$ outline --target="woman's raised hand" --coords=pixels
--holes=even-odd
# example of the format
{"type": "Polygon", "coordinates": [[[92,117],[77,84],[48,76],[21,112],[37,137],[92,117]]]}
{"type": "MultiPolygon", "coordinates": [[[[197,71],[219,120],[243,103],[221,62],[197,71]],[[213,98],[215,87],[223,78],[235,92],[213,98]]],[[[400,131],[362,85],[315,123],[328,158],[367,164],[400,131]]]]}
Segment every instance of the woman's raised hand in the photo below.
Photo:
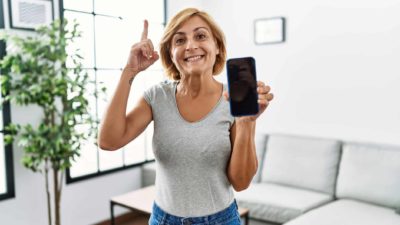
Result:
{"type": "Polygon", "coordinates": [[[129,56],[127,64],[125,68],[135,73],[141,72],[142,71],[146,69],[159,59],[159,55],[158,55],[157,51],[154,51],[154,47],[151,40],[147,38],[148,34],[148,22],[146,19],[144,22],[144,26],[140,42],[139,42],[135,44],[131,47],[129,56]]]}

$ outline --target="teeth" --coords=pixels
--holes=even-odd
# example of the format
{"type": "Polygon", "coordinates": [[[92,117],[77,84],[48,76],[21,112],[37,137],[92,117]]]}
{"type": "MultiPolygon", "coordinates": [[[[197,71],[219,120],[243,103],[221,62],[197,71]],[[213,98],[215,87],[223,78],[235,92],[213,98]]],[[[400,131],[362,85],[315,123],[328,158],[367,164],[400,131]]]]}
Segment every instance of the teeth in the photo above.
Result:
{"type": "Polygon", "coordinates": [[[186,59],[186,60],[190,62],[192,62],[200,59],[201,58],[203,57],[201,56],[193,56],[186,59]]]}

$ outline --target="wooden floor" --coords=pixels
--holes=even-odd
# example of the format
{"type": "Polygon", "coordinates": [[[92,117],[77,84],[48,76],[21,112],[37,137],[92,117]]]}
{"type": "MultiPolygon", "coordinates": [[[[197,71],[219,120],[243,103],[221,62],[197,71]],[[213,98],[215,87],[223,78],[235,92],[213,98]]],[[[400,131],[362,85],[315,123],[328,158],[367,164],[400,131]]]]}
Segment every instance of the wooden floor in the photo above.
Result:
{"type": "Polygon", "coordinates": [[[149,216],[138,216],[134,218],[129,221],[118,224],[115,225],[146,225],[148,224],[149,216]]]}

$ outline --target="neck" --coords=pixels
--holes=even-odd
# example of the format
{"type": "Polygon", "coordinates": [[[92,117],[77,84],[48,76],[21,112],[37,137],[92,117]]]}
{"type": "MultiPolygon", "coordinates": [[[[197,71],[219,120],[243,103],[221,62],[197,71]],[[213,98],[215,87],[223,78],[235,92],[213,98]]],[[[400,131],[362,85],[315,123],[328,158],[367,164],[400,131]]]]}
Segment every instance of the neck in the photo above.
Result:
{"type": "Polygon", "coordinates": [[[204,75],[206,74],[199,75],[195,74],[187,75],[183,75],[182,73],[177,89],[177,95],[182,96],[189,96],[193,98],[194,98],[215,93],[216,91],[220,91],[220,84],[213,78],[212,74],[204,75]]]}

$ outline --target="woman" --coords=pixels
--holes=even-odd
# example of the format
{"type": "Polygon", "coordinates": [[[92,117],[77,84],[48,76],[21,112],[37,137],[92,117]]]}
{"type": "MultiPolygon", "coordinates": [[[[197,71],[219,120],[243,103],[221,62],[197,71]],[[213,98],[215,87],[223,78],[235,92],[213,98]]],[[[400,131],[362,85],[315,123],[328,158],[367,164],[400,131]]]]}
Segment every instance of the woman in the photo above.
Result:
{"type": "Polygon", "coordinates": [[[100,148],[107,150],[115,150],[125,145],[142,133],[150,122],[154,120],[153,150],[156,160],[156,196],[149,224],[241,224],[232,187],[237,191],[246,190],[257,170],[257,161],[254,140],[256,119],[266,108],[273,95],[269,93],[270,88],[262,82],[258,82],[258,89],[260,111],[258,115],[235,118],[230,115],[228,97],[225,86],[214,79],[213,75],[219,74],[223,69],[226,58],[226,53],[224,37],[222,32],[207,13],[189,7],[173,17],[167,26],[160,45],[160,55],[155,51],[151,40],[147,38],[148,24],[145,20],[141,41],[132,46],[127,64],[123,71],[116,91],[103,119],[99,135],[100,148]],[[130,85],[136,76],[160,58],[170,81],[165,81],[148,89],[133,109],[125,116],[130,85]]]}

